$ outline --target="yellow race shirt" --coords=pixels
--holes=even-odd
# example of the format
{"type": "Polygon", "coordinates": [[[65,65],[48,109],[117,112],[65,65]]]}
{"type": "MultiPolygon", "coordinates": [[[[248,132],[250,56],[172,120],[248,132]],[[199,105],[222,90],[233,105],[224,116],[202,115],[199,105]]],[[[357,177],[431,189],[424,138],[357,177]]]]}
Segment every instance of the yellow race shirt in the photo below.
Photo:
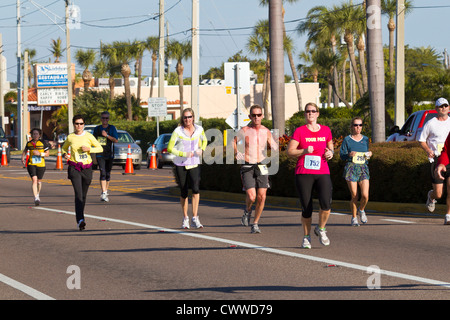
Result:
{"type": "Polygon", "coordinates": [[[45,162],[44,158],[40,155],[44,153],[51,148],[47,141],[40,140],[36,141],[31,140],[29,141],[28,141],[25,147],[25,151],[30,151],[29,159],[28,160],[27,165],[33,165],[39,167],[45,167],[45,162]],[[32,152],[36,150],[39,151],[39,155],[34,155],[32,152]]]}
{"type": "Polygon", "coordinates": [[[102,147],[96,138],[90,133],[84,130],[83,133],[79,135],[72,133],[68,136],[61,149],[67,154],[69,146],[71,147],[70,156],[69,160],[77,163],[80,162],[86,165],[92,163],[91,153],[99,153],[103,151],[102,147]],[[86,146],[91,148],[89,152],[84,152],[81,148],[82,146],[86,146]]]}

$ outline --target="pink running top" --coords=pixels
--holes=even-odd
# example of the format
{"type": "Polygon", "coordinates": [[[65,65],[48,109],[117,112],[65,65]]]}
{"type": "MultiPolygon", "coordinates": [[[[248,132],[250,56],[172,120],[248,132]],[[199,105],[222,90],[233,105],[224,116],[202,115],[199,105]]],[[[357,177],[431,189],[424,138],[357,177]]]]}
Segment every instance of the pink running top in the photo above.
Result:
{"type": "Polygon", "coordinates": [[[293,139],[299,142],[297,149],[305,149],[309,146],[313,146],[314,150],[312,153],[303,155],[299,157],[296,165],[295,172],[297,174],[330,174],[329,167],[324,155],[327,144],[333,138],[329,127],[321,125],[319,131],[315,132],[308,129],[306,125],[303,125],[295,130],[292,136],[293,139]]]}

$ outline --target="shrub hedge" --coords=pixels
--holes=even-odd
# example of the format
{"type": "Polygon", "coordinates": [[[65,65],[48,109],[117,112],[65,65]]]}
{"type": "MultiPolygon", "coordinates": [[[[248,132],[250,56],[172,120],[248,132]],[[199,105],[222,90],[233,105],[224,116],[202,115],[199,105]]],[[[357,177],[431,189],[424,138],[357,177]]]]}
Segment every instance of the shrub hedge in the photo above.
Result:
{"type": "MultiPolygon", "coordinates": [[[[431,188],[431,184],[428,159],[418,142],[384,142],[382,143],[371,143],[370,150],[374,153],[369,162],[370,176],[370,201],[417,203],[426,202],[427,193],[431,188]]],[[[335,139],[335,156],[329,163],[333,185],[333,200],[349,200],[349,192],[345,181],[342,176],[345,163],[340,160],[339,153],[340,144],[344,136],[348,135],[351,119],[321,119],[320,123],[329,126],[335,139]]],[[[235,164],[202,164],[201,189],[240,193],[243,192],[239,172],[239,165],[235,164]]],[[[271,188],[268,192],[269,195],[290,197],[297,197],[294,179],[294,171],[296,160],[288,157],[284,151],[280,151],[279,170],[277,174],[271,177],[271,188]]],[[[144,154],[149,143],[156,139],[156,122],[136,121],[111,121],[118,129],[127,130],[136,140],[140,140],[144,154]]],[[[230,128],[223,119],[201,119],[204,129],[215,128],[222,131],[230,128]]],[[[159,133],[170,133],[178,126],[178,120],[160,121],[159,133]]],[[[286,132],[290,134],[296,127],[304,124],[304,120],[300,117],[291,119],[286,124],[286,132]]],[[[369,125],[366,120],[364,124],[363,133],[371,131],[369,125]]],[[[271,121],[264,121],[264,125],[271,129],[271,121]]],[[[441,199],[437,203],[445,203],[445,199],[441,199]]]]}
{"type": "MultiPolygon", "coordinates": [[[[416,203],[424,203],[428,192],[431,188],[430,172],[428,159],[418,142],[396,142],[388,143],[372,143],[370,149],[374,154],[369,161],[370,177],[370,201],[416,203]]],[[[239,172],[239,164],[214,164],[210,165],[202,164],[201,189],[239,193],[243,193],[239,172]]],[[[271,177],[271,186],[267,195],[291,197],[297,197],[294,178],[294,172],[296,160],[287,156],[285,152],[280,152],[279,172],[271,177]]],[[[349,200],[349,192],[346,182],[343,177],[343,172],[345,164],[339,157],[339,148],[336,148],[335,157],[329,163],[333,188],[333,200],[349,200]]],[[[446,203],[442,198],[438,203],[446,203]]]]}

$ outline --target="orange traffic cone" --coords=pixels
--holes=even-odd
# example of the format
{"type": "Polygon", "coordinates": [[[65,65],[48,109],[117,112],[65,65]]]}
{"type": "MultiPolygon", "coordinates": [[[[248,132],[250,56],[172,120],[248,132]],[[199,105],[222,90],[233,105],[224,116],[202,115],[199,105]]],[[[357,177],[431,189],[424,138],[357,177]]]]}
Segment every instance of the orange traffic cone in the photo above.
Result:
{"type": "Polygon", "coordinates": [[[8,166],[8,164],[6,152],[7,143],[2,143],[2,151],[1,162],[1,166],[8,166]]]}
{"type": "Polygon", "coordinates": [[[59,143],[58,145],[58,149],[56,165],[56,170],[61,170],[63,169],[63,165],[61,149],[61,145],[59,143]]]}
{"type": "Polygon", "coordinates": [[[128,146],[127,157],[126,162],[124,175],[130,174],[135,175],[133,165],[131,157],[131,148],[129,144],[128,146]]]}
{"type": "Polygon", "coordinates": [[[27,149],[27,154],[25,164],[23,168],[26,168],[28,165],[28,163],[30,155],[30,151],[28,150],[27,149]]]}
{"type": "Polygon", "coordinates": [[[154,170],[157,169],[156,157],[156,153],[155,146],[153,143],[152,148],[150,163],[149,168],[150,169],[154,170]]]}

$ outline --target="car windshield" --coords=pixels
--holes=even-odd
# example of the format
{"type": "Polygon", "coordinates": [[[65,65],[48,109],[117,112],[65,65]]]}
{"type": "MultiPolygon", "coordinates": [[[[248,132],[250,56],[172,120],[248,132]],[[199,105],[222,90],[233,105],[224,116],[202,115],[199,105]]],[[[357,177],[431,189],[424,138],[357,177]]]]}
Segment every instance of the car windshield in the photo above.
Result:
{"type": "Polygon", "coordinates": [[[164,144],[168,143],[170,141],[171,135],[168,135],[164,136],[164,144]]]}
{"type": "Polygon", "coordinates": [[[126,132],[118,132],[118,142],[121,143],[134,143],[134,141],[130,134],[126,132]]]}
{"type": "Polygon", "coordinates": [[[5,138],[5,134],[2,128],[0,126],[0,138],[5,138]]]}

